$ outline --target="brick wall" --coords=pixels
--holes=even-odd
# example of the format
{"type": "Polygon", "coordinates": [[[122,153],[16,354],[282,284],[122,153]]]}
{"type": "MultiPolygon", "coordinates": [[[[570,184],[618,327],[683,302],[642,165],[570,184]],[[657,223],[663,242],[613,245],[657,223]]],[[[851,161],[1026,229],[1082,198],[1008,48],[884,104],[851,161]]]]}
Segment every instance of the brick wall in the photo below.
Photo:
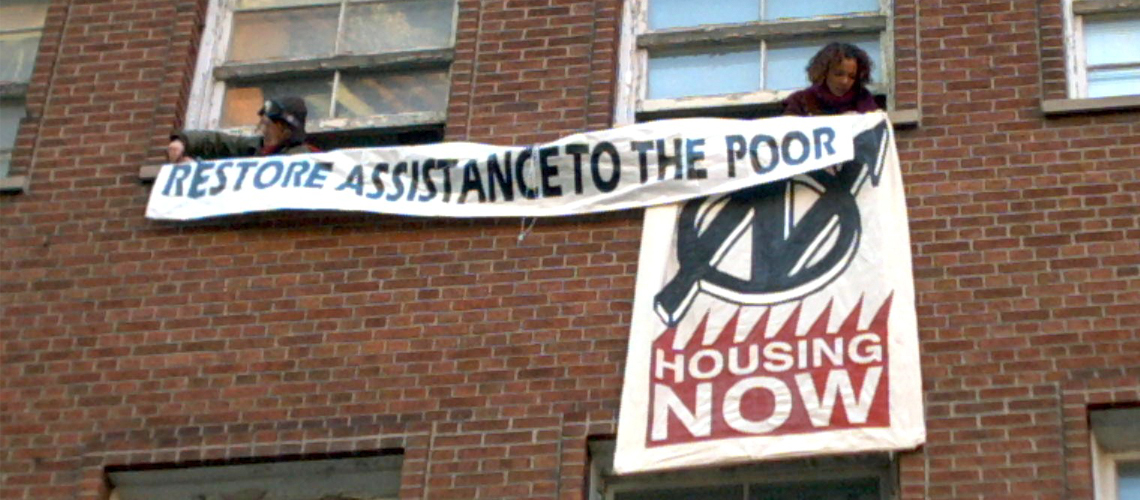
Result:
{"type": "MultiPolygon", "coordinates": [[[[204,1],[53,0],[12,168],[29,176],[30,191],[0,198],[0,333],[0,498],[103,499],[105,467],[332,453],[404,448],[403,498],[582,498],[588,437],[614,433],[640,235],[641,211],[537,221],[528,232],[514,219],[468,221],[356,215],[269,215],[193,224],[158,224],[142,218],[149,187],[137,180],[138,167],[160,161],[166,132],[180,123],[205,10],[204,1]]],[[[904,498],[1089,498],[1087,405],[1136,402],[1140,383],[1140,113],[1107,113],[1057,118],[1042,117],[1040,99],[1064,97],[1064,78],[1059,1],[896,1],[899,104],[920,107],[922,124],[897,134],[910,205],[929,444],[900,458],[904,498]]],[[[611,124],[620,4],[617,0],[461,0],[447,132],[449,139],[524,145],[611,124]]]]}

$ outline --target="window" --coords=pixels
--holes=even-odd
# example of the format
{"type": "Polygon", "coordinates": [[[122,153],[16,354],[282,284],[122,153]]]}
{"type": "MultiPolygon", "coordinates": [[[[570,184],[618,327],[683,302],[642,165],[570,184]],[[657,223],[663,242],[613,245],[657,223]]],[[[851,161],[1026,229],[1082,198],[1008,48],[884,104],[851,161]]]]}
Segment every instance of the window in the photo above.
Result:
{"type": "Polygon", "coordinates": [[[1074,98],[1097,98],[1140,94],[1140,2],[1114,2],[1079,0],[1072,0],[1070,67],[1070,96],[1074,98]]]}
{"type": "Polygon", "coordinates": [[[1090,412],[1091,444],[1094,472],[1094,482],[1097,500],[1123,500],[1140,498],[1140,407],[1095,410],[1090,412]]]}
{"type": "Polygon", "coordinates": [[[219,499],[279,500],[396,499],[399,493],[402,455],[383,455],[379,456],[342,458],[161,469],[109,471],[107,477],[112,490],[110,500],[219,499]]]}
{"type": "Polygon", "coordinates": [[[38,49],[48,4],[48,0],[4,0],[0,5],[0,179],[8,175],[12,151],[21,119],[25,116],[25,96],[38,49]]]}
{"type": "Polygon", "coordinates": [[[634,27],[626,32],[636,49],[631,91],[638,119],[662,116],[683,116],[691,109],[778,108],[778,103],[794,91],[808,86],[805,69],[809,58],[828,42],[843,41],[857,45],[870,55],[874,64],[872,92],[882,95],[889,94],[892,59],[883,55],[891,53],[889,6],[877,0],[805,0],[792,2],[771,0],[725,0],[716,9],[696,7],[690,0],[639,0],[632,2],[626,19],[634,27]]]}
{"type": "Polygon", "coordinates": [[[251,131],[257,120],[256,112],[265,99],[293,95],[304,98],[308,107],[307,129],[311,132],[392,129],[443,124],[448,99],[455,18],[455,0],[212,0],[187,119],[187,127],[251,131]]]}
{"type": "Polygon", "coordinates": [[[686,500],[690,499],[715,500],[797,500],[808,498],[819,500],[883,500],[895,498],[897,479],[895,468],[887,454],[858,455],[841,457],[824,457],[760,463],[739,466],[624,476],[614,475],[612,471],[613,440],[600,440],[590,442],[591,462],[589,500],[686,500]]]}

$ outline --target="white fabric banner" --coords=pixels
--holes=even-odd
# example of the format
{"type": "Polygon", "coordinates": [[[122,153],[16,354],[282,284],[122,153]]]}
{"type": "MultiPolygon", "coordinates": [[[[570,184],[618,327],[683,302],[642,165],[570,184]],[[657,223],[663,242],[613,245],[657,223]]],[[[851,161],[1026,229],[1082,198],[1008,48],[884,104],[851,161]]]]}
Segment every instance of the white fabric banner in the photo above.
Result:
{"type": "Polygon", "coordinates": [[[557,141],[531,147],[502,147],[471,143],[447,143],[419,146],[353,149],[302,155],[222,160],[163,166],[153,186],[146,217],[157,220],[186,220],[274,210],[332,210],[447,217],[556,216],[659,205],[738,190],[791,177],[852,159],[855,135],[887,121],[885,113],[814,118],[786,117],[757,120],[693,119],[661,121],[569,136],[557,141]]]}
{"type": "Polygon", "coordinates": [[[925,441],[911,256],[904,194],[892,131],[886,122],[867,119],[855,131],[854,159],[830,168],[734,192],[648,210],[645,218],[615,456],[615,471],[625,473],[726,464],[777,458],[914,448],[925,441]]]}

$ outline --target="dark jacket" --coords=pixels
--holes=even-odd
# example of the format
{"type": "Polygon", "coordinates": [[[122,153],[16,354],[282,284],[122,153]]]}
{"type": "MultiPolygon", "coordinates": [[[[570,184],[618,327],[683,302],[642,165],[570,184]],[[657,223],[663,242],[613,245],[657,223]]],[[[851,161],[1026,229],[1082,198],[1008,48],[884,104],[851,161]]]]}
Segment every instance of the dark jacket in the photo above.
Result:
{"type": "Polygon", "coordinates": [[[263,145],[263,138],[259,136],[241,136],[212,131],[192,130],[185,130],[172,135],[171,139],[180,139],[185,145],[185,155],[196,158],[209,159],[301,154],[321,151],[307,142],[296,142],[285,145],[274,150],[267,150],[263,145]]]}
{"type": "Polygon", "coordinates": [[[865,113],[875,111],[879,108],[872,95],[866,88],[856,87],[843,96],[835,96],[822,84],[818,84],[796,92],[787,98],[784,103],[784,115],[806,116],[835,115],[851,112],[865,113]]]}

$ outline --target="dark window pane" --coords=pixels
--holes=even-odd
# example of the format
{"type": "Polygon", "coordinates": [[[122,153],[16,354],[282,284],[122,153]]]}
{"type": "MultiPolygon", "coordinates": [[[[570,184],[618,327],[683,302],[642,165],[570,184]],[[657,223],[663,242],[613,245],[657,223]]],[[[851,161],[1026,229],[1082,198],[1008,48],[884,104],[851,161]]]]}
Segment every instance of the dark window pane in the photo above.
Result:
{"type": "Polygon", "coordinates": [[[622,492],[615,493],[615,500],[738,500],[743,498],[743,485],[724,486],[679,487],[622,492]]]}
{"type": "Polygon", "coordinates": [[[754,484],[750,486],[750,493],[749,500],[881,500],[881,495],[878,478],[859,478],[835,480],[794,482],[786,483],[754,484]]]}

